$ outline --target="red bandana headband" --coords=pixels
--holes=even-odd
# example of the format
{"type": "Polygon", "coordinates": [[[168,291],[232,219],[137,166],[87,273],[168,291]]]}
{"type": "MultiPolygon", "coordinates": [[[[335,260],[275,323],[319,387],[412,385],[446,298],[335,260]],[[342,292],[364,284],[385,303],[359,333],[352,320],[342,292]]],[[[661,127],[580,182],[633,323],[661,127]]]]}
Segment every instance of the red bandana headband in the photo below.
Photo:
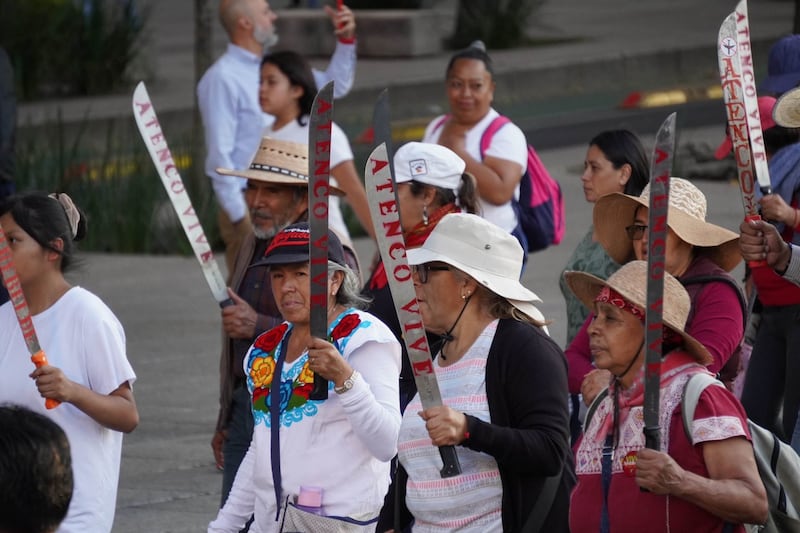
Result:
{"type": "Polygon", "coordinates": [[[596,302],[602,302],[609,303],[614,306],[633,315],[643,322],[645,321],[645,314],[641,309],[625,300],[623,296],[613,289],[607,286],[603,286],[599,293],[594,300],[596,302]]]}

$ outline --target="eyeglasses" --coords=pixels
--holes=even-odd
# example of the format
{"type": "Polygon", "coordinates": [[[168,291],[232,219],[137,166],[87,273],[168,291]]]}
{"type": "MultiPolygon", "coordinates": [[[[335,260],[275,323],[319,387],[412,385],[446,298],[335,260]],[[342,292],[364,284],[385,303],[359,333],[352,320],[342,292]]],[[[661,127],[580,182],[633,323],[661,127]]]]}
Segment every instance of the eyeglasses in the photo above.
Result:
{"type": "Polygon", "coordinates": [[[450,266],[437,265],[433,265],[429,263],[426,263],[418,265],[412,265],[412,272],[417,274],[418,277],[421,284],[425,284],[428,280],[429,272],[434,271],[445,271],[450,270],[450,266]]]}
{"type": "Polygon", "coordinates": [[[637,224],[633,224],[626,227],[625,228],[626,233],[630,240],[634,241],[641,240],[645,232],[649,227],[646,225],[637,224]]]}

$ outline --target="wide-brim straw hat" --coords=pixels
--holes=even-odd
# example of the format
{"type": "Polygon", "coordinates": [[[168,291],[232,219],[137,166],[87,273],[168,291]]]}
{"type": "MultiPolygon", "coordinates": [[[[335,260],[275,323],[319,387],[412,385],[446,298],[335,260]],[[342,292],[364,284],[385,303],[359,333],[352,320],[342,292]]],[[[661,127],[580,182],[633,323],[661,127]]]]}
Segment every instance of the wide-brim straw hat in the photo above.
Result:
{"type": "Polygon", "coordinates": [[[437,224],[421,247],[407,250],[408,261],[412,266],[435,261],[446,263],[465,273],[492,292],[507,299],[513,306],[530,317],[544,322],[544,316],[533,302],[542,302],[539,297],[520,283],[519,278],[522,271],[523,251],[517,239],[494,224],[476,215],[463,213],[452,213],[443,217],[437,224]]]}
{"type": "MultiPolygon", "coordinates": [[[[671,177],[669,185],[669,203],[667,224],[681,240],[690,244],[720,267],[729,272],[738,265],[742,258],[738,244],[739,234],[706,221],[707,204],[705,196],[697,187],[687,180],[681,178],[671,177]]],[[[626,234],[625,228],[633,223],[637,208],[642,207],[649,208],[650,196],[649,183],[638,197],[619,193],[608,194],[598,199],[593,209],[593,223],[597,239],[611,258],[619,264],[623,264],[635,258],[633,244],[626,234]]]]}
{"type": "Polygon", "coordinates": [[[778,125],[789,128],[796,128],[800,127],[800,87],[791,90],[785,93],[778,99],[773,108],[773,118],[778,125]]]}
{"type": "MultiPolygon", "coordinates": [[[[607,286],[617,292],[628,302],[644,311],[646,307],[648,274],[646,261],[631,261],[623,266],[609,277],[607,281],[584,272],[569,271],[564,274],[566,283],[579,300],[593,312],[595,299],[602,288],[607,286]]],[[[691,306],[691,300],[686,290],[676,278],[664,272],[664,284],[662,318],[663,324],[680,335],[684,342],[684,348],[702,364],[707,365],[713,361],[712,356],[702,344],[684,331],[691,306]]]]}
{"type": "MultiPolygon", "coordinates": [[[[302,187],[308,187],[309,181],[309,171],[308,148],[306,144],[297,143],[279,140],[268,137],[263,137],[259,146],[248,169],[243,170],[219,168],[215,169],[219,174],[234,176],[270,183],[302,187]]],[[[341,196],[345,194],[340,188],[330,185],[330,194],[341,196]]]]}

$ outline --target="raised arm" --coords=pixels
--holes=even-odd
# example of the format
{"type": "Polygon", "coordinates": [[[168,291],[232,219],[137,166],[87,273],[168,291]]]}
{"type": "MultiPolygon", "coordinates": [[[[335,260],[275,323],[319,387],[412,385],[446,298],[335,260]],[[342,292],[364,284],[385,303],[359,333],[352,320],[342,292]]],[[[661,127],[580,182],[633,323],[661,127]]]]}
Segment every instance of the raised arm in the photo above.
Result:
{"type": "Polygon", "coordinates": [[[326,70],[320,71],[314,68],[313,72],[316,84],[320,88],[330,81],[334,81],[334,98],[341,98],[347,95],[351,89],[354,82],[356,67],[355,18],[352,12],[347,6],[343,5],[339,11],[325,5],[326,12],[331,19],[337,39],[336,47],[326,70]]]}

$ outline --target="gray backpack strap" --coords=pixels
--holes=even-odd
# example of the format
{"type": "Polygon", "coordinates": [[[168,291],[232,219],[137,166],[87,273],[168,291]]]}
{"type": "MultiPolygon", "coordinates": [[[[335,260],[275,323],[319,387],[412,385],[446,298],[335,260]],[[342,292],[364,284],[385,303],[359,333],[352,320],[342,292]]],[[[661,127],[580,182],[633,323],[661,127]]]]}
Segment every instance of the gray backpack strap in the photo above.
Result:
{"type": "Polygon", "coordinates": [[[691,429],[695,411],[701,394],[708,386],[716,385],[724,388],[724,384],[712,376],[704,372],[700,372],[691,376],[684,387],[681,400],[683,424],[686,436],[692,445],[695,445],[692,435],[691,429]]]}
{"type": "Polygon", "coordinates": [[[599,393],[597,395],[588,408],[584,421],[583,426],[583,433],[585,433],[589,426],[592,417],[602,401],[608,396],[608,386],[599,393]]]}

